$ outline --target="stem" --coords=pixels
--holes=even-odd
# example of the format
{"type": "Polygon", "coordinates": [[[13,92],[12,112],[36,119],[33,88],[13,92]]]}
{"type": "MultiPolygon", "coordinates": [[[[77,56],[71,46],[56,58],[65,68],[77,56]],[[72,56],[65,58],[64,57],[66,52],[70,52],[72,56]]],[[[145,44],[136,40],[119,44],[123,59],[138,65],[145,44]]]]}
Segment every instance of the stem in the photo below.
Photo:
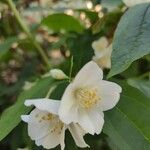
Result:
{"type": "Polygon", "coordinates": [[[27,35],[28,37],[36,48],[39,53],[41,56],[43,60],[48,67],[49,69],[50,67],[49,60],[45,53],[44,52],[44,51],[34,38],[30,32],[30,31],[25,23],[22,19],[17,9],[16,8],[16,7],[12,0],[6,0],[8,3],[13,12],[16,19],[20,25],[22,29],[27,35]]]}
{"type": "Polygon", "coordinates": [[[57,86],[55,85],[51,87],[50,88],[45,98],[47,98],[48,99],[53,91],[54,91],[57,86]]]}
{"type": "Polygon", "coordinates": [[[71,58],[70,70],[69,75],[69,82],[71,82],[72,71],[73,67],[73,55],[71,58]]]}
{"type": "Polygon", "coordinates": [[[49,90],[46,95],[45,98],[49,98],[50,97],[52,92],[56,89],[59,84],[64,83],[64,81],[59,81],[57,82],[56,82],[50,86],[52,87],[49,88],[49,90]]]}
{"type": "Polygon", "coordinates": [[[147,72],[145,73],[138,78],[141,79],[142,79],[146,77],[150,78],[150,72],[147,72]]]}

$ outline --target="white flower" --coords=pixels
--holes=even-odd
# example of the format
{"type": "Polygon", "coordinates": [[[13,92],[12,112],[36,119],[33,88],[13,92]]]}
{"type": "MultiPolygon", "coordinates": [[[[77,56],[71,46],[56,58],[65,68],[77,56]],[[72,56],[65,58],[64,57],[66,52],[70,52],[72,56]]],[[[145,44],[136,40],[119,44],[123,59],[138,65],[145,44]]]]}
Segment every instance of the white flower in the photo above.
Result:
{"type": "Polygon", "coordinates": [[[91,61],[91,62],[87,63],[79,72],[72,83],[67,87],[62,98],[59,111],[59,116],[61,120],[67,124],[71,123],[72,122],[78,123],[85,131],[91,134],[95,134],[94,133],[98,134],[101,132],[104,122],[104,116],[103,111],[105,111],[111,109],[116,105],[119,100],[121,91],[122,90],[120,86],[115,83],[103,80],[103,72],[95,62],[91,61]]]}
{"type": "Polygon", "coordinates": [[[101,68],[111,68],[111,57],[112,49],[112,45],[109,45],[108,41],[106,37],[101,37],[99,40],[95,41],[92,43],[92,48],[94,49],[95,57],[94,55],[93,59],[101,68]]]}
{"type": "Polygon", "coordinates": [[[58,114],[58,110],[60,103],[60,101],[47,99],[36,99],[34,100],[27,100],[25,101],[25,105],[28,106],[34,105],[36,108],[28,115],[23,115],[21,116],[22,120],[28,123],[28,133],[32,140],[35,140],[36,145],[38,146],[42,145],[44,148],[48,149],[53,148],[60,144],[61,146],[61,150],[63,150],[65,146],[64,140],[65,138],[65,130],[68,129],[71,133],[78,147],[86,147],[88,146],[85,142],[83,138],[83,137],[85,134],[84,130],[77,124],[74,124],[72,123],[69,125],[64,124],[59,118],[58,114]]]}
{"type": "Polygon", "coordinates": [[[131,7],[138,4],[150,2],[150,0],[123,0],[123,2],[127,5],[125,6],[131,7]]]}

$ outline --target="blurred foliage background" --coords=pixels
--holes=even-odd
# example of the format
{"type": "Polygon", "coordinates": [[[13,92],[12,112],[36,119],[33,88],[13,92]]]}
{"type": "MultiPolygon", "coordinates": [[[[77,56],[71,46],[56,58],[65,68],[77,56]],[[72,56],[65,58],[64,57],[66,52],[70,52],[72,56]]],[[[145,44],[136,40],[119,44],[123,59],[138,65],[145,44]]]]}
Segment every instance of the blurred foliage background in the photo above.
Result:
{"type": "MultiPolygon", "coordinates": [[[[94,54],[92,47],[92,42],[102,36],[106,36],[111,44],[113,38],[114,32],[121,17],[127,9],[124,5],[121,0],[83,0],[27,0],[13,0],[22,18],[29,29],[29,35],[26,34],[16,19],[6,0],[1,0],[0,3],[0,113],[2,114],[4,110],[15,103],[19,94],[38,80],[41,76],[52,68],[60,68],[69,76],[71,56],[74,62],[72,76],[75,76],[76,74],[84,64],[91,60],[94,54]],[[42,57],[38,49],[41,49],[45,53],[50,65],[47,65],[47,61],[42,57]]],[[[26,148],[36,150],[43,149],[40,147],[36,147],[27,135],[26,126],[21,122],[7,137],[0,142],[0,150],[15,150],[21,148],[26,148]]],[[[137,77],[144,79],[148,77],[148,72],[150,68],[149,63],[149,55],[135,62],[125,71],[119,75],[115,76],[114,80],[118,79],[123,80],[127,79],[130,84],[137,87],[136,81],[137,77]]],[[[107,137],[104,133],[93,137],[87,134],[86,139],[91,146],[91,150],[109,150],[112,143],[107,141],[107,137]]],[[[66,140],[66,149],[69,150],[79,149],[74,144],[72,139],[68,133],[66,140]]],[[[67,85],[62,82],[59,88],[62,86],[61,91],[67,85]]],[[[57,98],[59,94],[56,92],[51,96],[57,98]]],[[[108,72],[108,69],[104,70],[105,76],[108,72]]]]}

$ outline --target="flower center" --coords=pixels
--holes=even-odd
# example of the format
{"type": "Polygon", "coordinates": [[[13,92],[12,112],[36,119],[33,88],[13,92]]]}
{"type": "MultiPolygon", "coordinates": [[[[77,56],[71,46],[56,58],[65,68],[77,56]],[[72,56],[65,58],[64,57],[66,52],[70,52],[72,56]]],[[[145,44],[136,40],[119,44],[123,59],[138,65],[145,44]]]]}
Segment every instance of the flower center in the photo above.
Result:
{"type": "Polygon", "coordinates": [[[62,129],[64,125],[64,123],[63,123],[59,120],[58,119],[54,126],[51,130],[51,133],[60,134],[61,134],[62,129]]]}
{"type": "Polygon", "coordinates": [[[42,116],[42,118],[40,119],[47,121],[45,120],[49,121],[54,119],[54,115],[53,115],[50,113],[46,114],[48,115],[42,116]]]}
{"type": "Polygon", "coordinates": [[[37,114],[34,116],[37,118],[39,118],[39,123],[42,123],[43,121],[47,121],[45,122],[50,121],[52,125],[52,127],[50,128],[50,132],[53,133],[57,134],[61,134],[62,129],[64,125],[64,122],[63,124],[59,118],[57,118],[59,117],[50,113],[48,113],[43,115],[37,114]]]}
{"type": "Polygon", "coordinates": [[[97,93],[97,90],[96,89],[84,88],[78,88],[75,92],[75,96],[79,103],[81,107],[88,109],[92,108],[93,106],[97,104],[97,103],[100,98],[97,93]]]}

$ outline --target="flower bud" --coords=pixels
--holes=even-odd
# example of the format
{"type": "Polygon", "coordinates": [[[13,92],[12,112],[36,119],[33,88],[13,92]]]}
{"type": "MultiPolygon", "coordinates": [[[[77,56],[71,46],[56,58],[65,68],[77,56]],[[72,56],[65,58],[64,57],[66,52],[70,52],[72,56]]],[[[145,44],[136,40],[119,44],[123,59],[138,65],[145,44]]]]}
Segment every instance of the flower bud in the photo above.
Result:
{"type": "Polygon", "coordinates": [[[36,83],[37,82],[33,82],[25,81],[23,88],[23,90],[28,90],[33,87],[36,83]]]}
{"type": "Polygon", "coordinates": [[[62,70],[58,69],[54,69],[50,70],[50,73],[51,77],[52,77],[58,80],[67,79],[68,77],[62,70]]]}

